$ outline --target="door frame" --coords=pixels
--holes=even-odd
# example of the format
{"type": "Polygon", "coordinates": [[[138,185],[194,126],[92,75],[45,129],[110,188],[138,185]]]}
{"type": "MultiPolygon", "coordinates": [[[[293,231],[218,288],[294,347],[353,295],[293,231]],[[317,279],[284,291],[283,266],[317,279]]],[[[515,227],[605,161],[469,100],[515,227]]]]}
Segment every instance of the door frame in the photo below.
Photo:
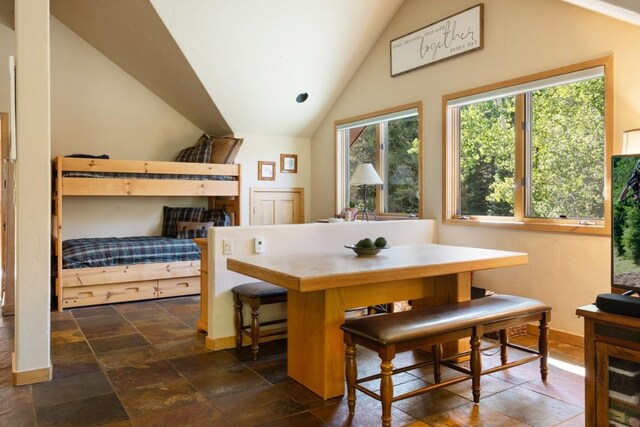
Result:
{"type": "Polygon", "coordinates": [[[2,187],[0,194],[0,260],[2,271],[0,279],[1,292],[0,299],[2,316],[14,315],[15,311],[15,208],[13,203],[14,199],[14,162],[9,159],[10,144],[9,139],[9,117],[7,113],[0,113],[0,183],[2,187]]]}

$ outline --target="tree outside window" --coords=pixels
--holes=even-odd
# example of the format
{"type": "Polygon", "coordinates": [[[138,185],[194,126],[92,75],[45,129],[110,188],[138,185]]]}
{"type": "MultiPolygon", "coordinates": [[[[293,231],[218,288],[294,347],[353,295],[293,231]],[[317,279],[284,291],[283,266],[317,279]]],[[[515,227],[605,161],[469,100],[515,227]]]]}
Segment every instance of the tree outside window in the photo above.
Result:
{"type": "Polygon", "coordinates": [[[527,213],[532,217],[558,217],[600,219],[604,217],[604,193],[605,103],[604,76],[591,79],[531,92],[531,153],[529,165],[531,171],[530,206],[527,213]]]}
{"type": "Polygon", "coordinates": [[[601,61],[601,65],[586,67],[576,66],[576,71],[538,76],[528,81],[523,77],[515,86],[492,87],[487,91],[468,91],[459,96],[446,96],[447,150],[447,192],[445,198],[447,218],[475,221],[489,221],[496,226],[508,222],[550,224],[602,225],[608,216],[605,197],[605,164],[608,140],[605,64],[609,61],[601,61]]]}

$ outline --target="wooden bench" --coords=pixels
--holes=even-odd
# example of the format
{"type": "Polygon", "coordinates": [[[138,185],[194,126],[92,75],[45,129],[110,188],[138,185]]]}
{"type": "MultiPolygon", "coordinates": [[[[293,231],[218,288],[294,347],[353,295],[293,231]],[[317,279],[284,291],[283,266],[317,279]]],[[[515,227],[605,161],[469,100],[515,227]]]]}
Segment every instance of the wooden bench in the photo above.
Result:
{"type": "Polygon", "coordinates": [[[541,380],[546,381],[548,370],[548,325],[551,307],[533,299],[508,295],[495,295],[485,298],[434,307],[427,307],[397,313],[376,315],[352,320],[342,325],[346,347],[346,375],[349,412],[353,416],[355,409],[356,389],[382,402],[382,426],[391,426],[391,403],[471,379],[474,402],[478,403],[480,398],[480,376],[540,359],[541,380]],[[434,384],[394,397],[392,375],[422,367],[434,363],[434,384]],[[507,328],[534,321],[539,321],[539,338],[537,351],[508,343],[507,328]],[[482,371],[480,339],[484,332],[500,331],[500,343],[501,365],[482,371]],[[361,379],[357,378],[356,344],[377,352],[381,360],[381,373],[361,379]],[[431,348],[433,360],[397,369],[393,368],[392,361],[397,353],[426,347],[431,348]],[[442,357],[442,343],[470,337],[470,352],[442,357]],[[462,375],[445,381],[441,381],[441,364],[460,371],[462,375]],[[507,347],[516,348],[532,355],[508,363],[507,347]],[[449,361],[470,353],[470,370],[449,361]],[[377,393],[359,384],[380,378],[380,393],[377,393]]]}

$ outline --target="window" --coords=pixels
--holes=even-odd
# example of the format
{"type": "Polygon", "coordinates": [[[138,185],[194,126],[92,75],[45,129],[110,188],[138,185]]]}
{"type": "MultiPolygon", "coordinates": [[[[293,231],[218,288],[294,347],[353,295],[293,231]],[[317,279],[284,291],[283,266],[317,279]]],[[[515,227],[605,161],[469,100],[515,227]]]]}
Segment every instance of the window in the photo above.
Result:
{"type": "Polygon", "coordinates": [[[606,160],[610,154],[612,120],[609,109],[612,83],[606,71],[611,65],[611,58],[605,58],[528,77],[443,97],[446,131],[444,136],[446,150],[445,167],[446,171],[445,218],[446,223],[466,223],[604,234],[608,233],[608,199],[606,195],[606,160]]]}
{"type": "Polygon", "coordinates": [[[404,216],[411,214],[420,216],[420,173],[421,155],[420,140],[421,104],[417,103],[336,122],[337,155],[336,204],[338,213],[347,207],[356,207],[364,211],[364,186],[350,186],[349,181],[359,163],[371,163],[375,168],[384,184],[367,187],[367,203],[366,210],[382,215],[389,214],[400,214],[404,216]]]}

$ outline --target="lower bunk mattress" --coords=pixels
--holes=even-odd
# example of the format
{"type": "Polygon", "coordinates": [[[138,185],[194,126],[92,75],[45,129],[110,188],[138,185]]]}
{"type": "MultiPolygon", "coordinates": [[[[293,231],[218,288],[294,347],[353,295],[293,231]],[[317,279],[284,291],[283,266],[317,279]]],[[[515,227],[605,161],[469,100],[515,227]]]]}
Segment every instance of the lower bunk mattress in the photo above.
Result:
{"type": "Polygon", "coordinates": [[[86,238],[65,240],[62,244],[63,269],[69,269],[112,266],[151,263],[189,261],[200,260],[200,248],[190,239],[181,239],[169,237],[151,236],[136,236],[120,238],[86,238]]]}

